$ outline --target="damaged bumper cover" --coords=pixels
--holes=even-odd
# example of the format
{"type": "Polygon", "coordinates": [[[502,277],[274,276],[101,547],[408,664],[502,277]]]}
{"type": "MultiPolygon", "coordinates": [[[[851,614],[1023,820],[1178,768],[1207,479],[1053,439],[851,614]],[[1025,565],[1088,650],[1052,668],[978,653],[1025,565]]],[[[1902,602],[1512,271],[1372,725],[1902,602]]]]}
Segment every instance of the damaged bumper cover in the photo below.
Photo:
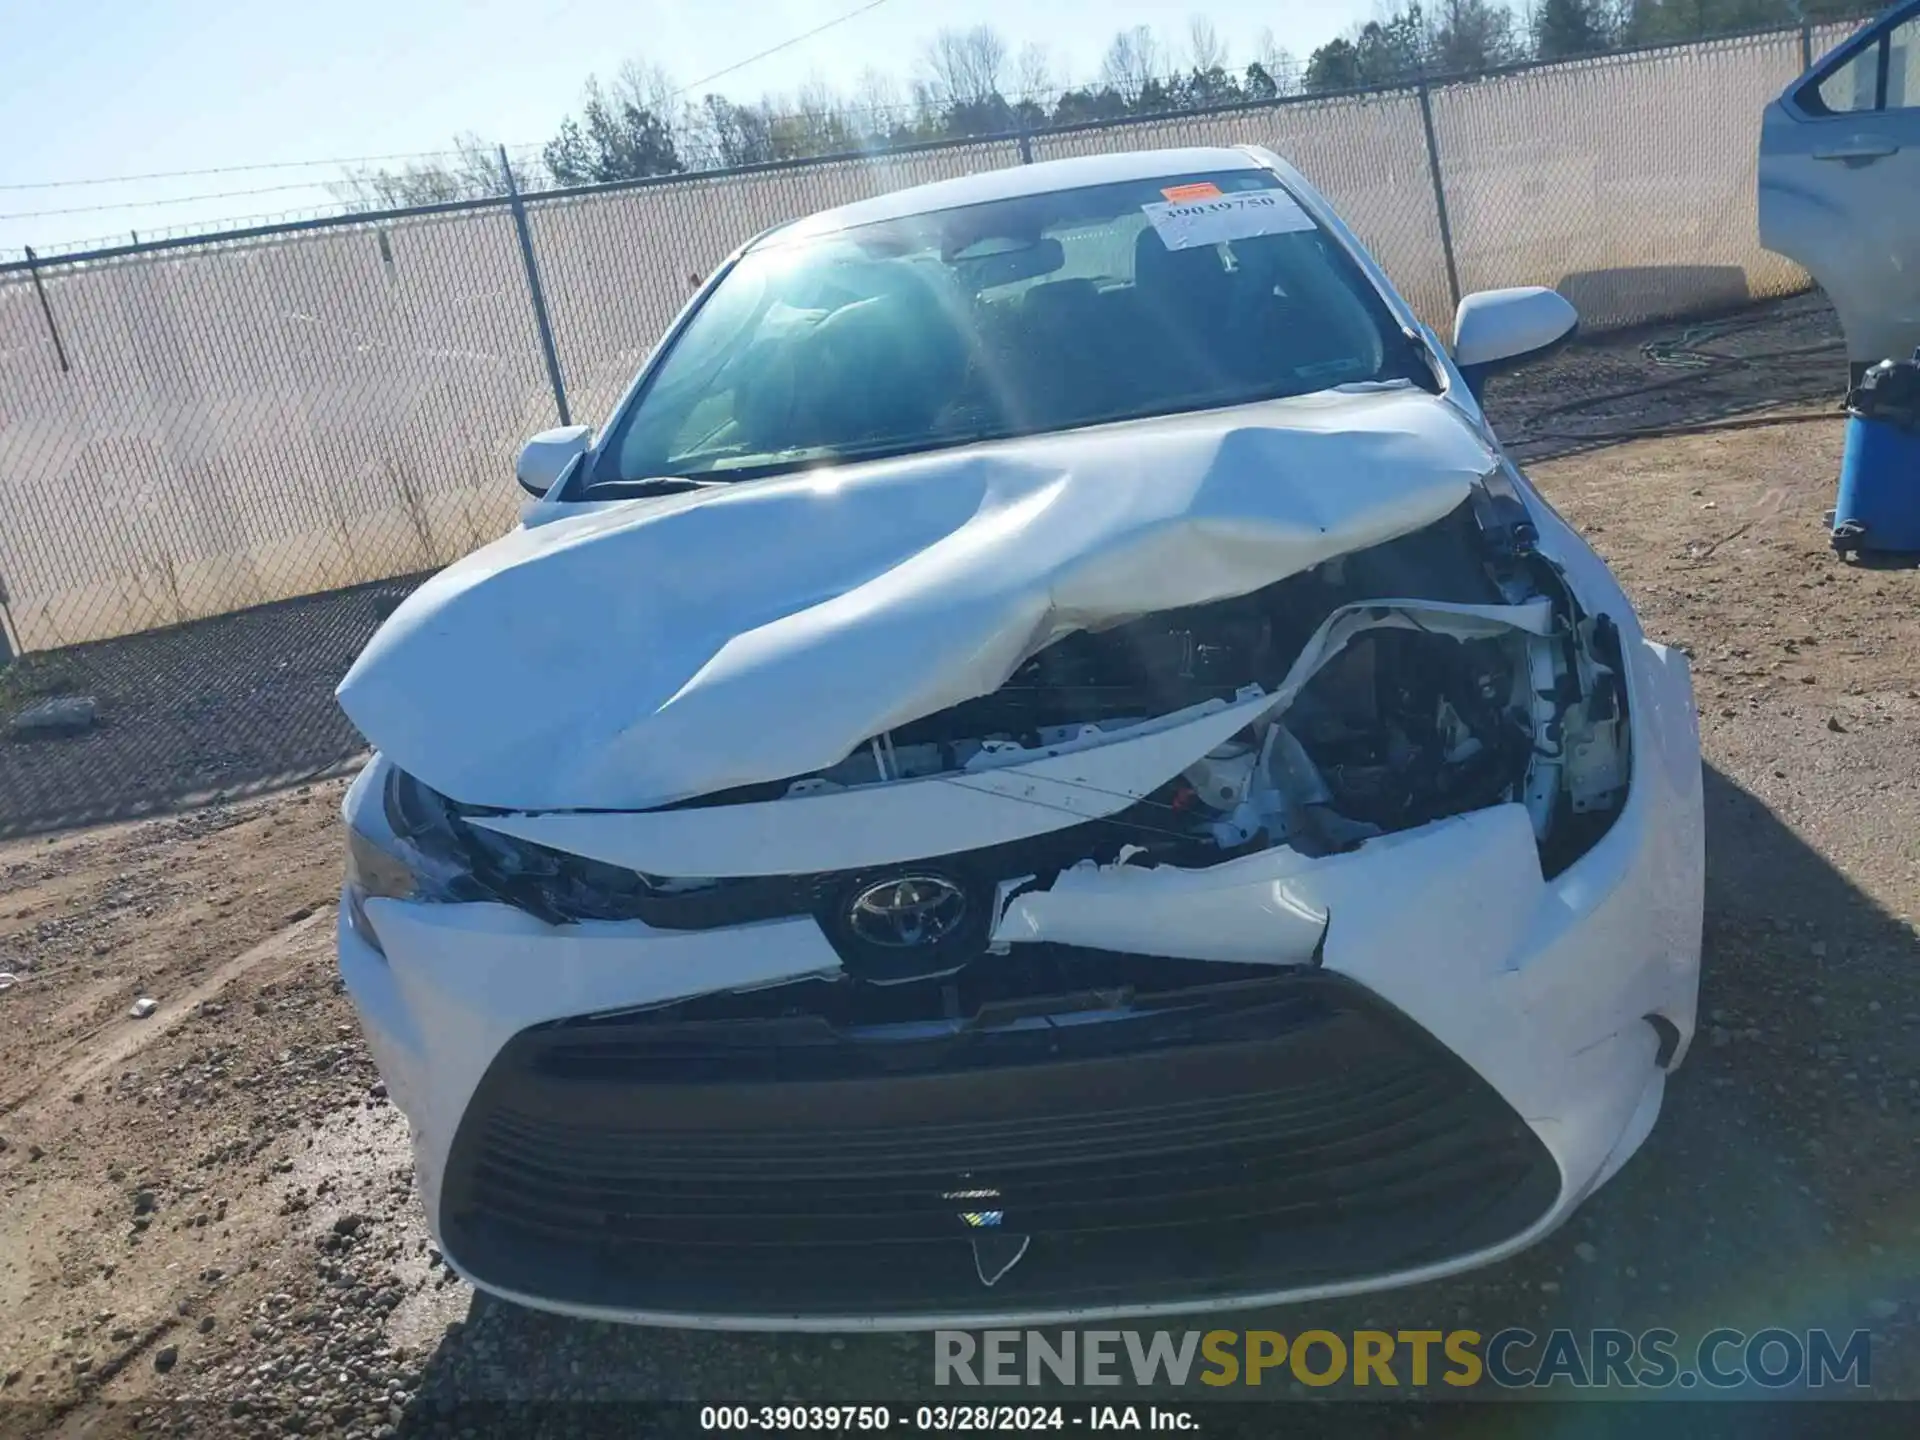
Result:
{"type": "Polygon", "coordinates": [[[678,1325],[831,1329],[1042,1322],[1280,1302],[1408,1284],[1501,1258],[1549,1232],[1625,1161],[1653,1125],[1668,1070],[1693,1031],[1701,877],[1699,780],[1684,659],[1638,638],[1625,646],[1637,766],[1624,805],[1597,844],[1549,880],[1526,805],[1503,803],[1311,858],[1277,845],[1197,869],[1088,864],[1000,903],[993,933],[1006,955],[974,964],[1021,967],[1022,996],[967,995],[964,972],[947,1022],[900,1002],[900,1014],[847,1002],[847,958],[812,912],[708,928],[663,929],[635,919],[548,924],[514,905],[369,898],[342,904],[340,962],[389,1088],[412,1122],[423,1197],[443,1250],[468,1279],[520,1302],[580,1315],[678,1325]]]}

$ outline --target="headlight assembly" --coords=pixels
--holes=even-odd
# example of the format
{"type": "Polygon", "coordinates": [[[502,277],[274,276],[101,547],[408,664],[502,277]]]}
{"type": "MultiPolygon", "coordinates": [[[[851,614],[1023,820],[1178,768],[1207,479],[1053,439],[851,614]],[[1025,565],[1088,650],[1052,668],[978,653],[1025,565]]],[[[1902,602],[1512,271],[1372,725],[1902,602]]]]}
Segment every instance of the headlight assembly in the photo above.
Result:
{"type": "MultiPolygon", "coordinates": [[[[687,894],[658,894],[648,876],[497,833],[470,822],[460,807],[380,758],[351,787],[343,810],[348,829],[347,894],[349,920],[378,947],[363,902],[377,897],[421,903],[495,902],[512,905],[554,925],[596,919],[692,920],[697,924],[706,914],[690,903],[700,891],[697,881],[687,894]],[[683,918],[675,912],[691,908],[697,913],[683,918]]],[[[783,892],[775,909],[782,914],[804,911],[806,904],[783,892]]]]}
{"type": "Polygon", "coordinates": [[[342,809],[347,831],[345,894],[348,921],[352,929],[377,950],[383,949],[364,905],[367,900],[381,898],[425,902],[456,902],[492,898],[477,876],[444,802],[411,777],[378,758],[353,782],[342,809]]]}

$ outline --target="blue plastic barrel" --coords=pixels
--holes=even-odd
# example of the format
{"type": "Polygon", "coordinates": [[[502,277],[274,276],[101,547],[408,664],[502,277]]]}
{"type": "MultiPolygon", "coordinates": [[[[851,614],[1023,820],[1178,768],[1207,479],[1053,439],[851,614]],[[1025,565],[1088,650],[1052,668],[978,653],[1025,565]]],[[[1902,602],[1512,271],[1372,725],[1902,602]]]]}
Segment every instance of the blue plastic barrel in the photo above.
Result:
{"type": "Polygon", "coordinates": [[[1849,418],[1831,541],[1838,552],[1920,552],[1920,351],[1912,361],[1885,361],[1871,368],[1848,398],[1849,418]]]}

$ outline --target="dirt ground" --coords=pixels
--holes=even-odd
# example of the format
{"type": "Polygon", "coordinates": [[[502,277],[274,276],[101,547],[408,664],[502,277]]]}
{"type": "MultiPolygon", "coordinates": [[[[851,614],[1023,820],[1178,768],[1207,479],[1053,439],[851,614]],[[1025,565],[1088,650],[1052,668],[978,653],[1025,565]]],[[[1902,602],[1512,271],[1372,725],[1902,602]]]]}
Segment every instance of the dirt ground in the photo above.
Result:
{"type": "MultiPolygon", "coordinates": [[[[403,1121],[383,1096],[331,967],[331,905],[339,873],[338,779],[213,809],[0,845],[0,968],[16,977],[0,998],[0,1385],[0,1426],[78,1434],[122,1420],[156,1430],[384,1435],[466,1427],[442,1402],[537,1397],[679,1397],[711,1401],[909,1399],[929,1392],[932,1349],[927,1337],[764,1337],[664,1333],[561,1321],[480,1299],[436,1262],[412,1192],[403,1121]],[[128,1016],[140,996],[160,1002],[150,1019],[128,1016]]],[[[1710,875],[1700,1037],[1643,1152],[1558,1235],[1510,1263],[1419,1289],[1218,1322],[1279,1328],[1576,1326],[1872,1329],[1872,1394],[1920,1399],[1920,787],[1920,572],[1842,564],[1824,542],[1842,427],[1820,422],[1606,445],[1531,467],[1549,497],[1614,564],[1652,632],[1693,655],[1706,753],[1710,875]]]]}

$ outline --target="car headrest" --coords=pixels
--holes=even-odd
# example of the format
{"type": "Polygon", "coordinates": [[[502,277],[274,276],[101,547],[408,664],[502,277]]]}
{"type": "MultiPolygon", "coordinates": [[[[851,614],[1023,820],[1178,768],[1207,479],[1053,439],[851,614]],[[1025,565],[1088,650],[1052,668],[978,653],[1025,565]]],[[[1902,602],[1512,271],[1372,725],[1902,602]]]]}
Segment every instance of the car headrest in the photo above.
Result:
{"type": "Polygon", "coordinates": [[[1158,308],[1173,313],[1209,312],[1230,295],[1233,281],[1216,246],[1207,245],[1178,250],[1169,249],[1156,230],[1150,227],[1142,231],[1135,241],[1134,276],[1136,290],[1158,308]]]}

